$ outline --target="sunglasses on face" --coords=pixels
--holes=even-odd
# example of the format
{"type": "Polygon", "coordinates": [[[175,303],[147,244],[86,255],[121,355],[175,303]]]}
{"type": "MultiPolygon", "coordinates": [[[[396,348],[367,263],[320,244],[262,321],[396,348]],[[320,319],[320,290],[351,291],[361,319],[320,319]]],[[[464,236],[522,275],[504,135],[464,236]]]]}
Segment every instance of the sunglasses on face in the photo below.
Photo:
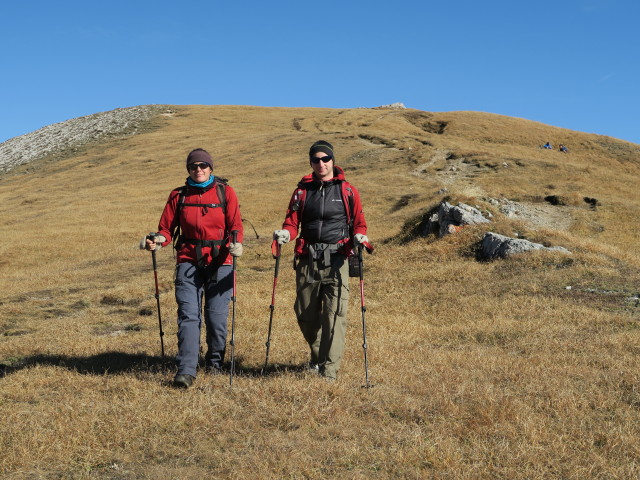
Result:
{"type": "Polygon", "coordinates": [[[313,164],[317,164],[321,161],[325,163],[327,163],[332,160],[333,157],[329,155],[330,156],[319,157],[321,158],[315,157],[313,157],[312,156],[311,161],[313,164]]]}
{"type": "Polygon", "coordinates": [[[189,171],[195,171],[199,168],[204,171],[205,170],[209,167],[209,165],[205,163],[193,163],[188,166],[189,171]]]}

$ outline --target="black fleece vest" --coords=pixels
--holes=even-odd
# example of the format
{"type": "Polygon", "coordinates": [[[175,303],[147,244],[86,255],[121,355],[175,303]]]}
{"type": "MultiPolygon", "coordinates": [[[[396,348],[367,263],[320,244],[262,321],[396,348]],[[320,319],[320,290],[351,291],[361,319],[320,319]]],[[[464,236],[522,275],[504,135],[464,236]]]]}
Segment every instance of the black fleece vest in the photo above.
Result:
{"type": "Polygon", "coordinates": [[[342,197],[340,181],[320,184],[317,188],[307,190],[304,206],[301,230],[301,236],[309,243],[336,243],[349,236],[345,208],[342,197]]]}

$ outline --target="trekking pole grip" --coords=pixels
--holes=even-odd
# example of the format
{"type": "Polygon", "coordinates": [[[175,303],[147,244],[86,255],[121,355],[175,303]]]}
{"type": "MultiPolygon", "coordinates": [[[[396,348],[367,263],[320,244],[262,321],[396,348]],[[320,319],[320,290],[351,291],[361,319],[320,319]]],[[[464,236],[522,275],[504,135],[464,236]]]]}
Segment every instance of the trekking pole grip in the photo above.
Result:
{"type": "MultiPolygon", "coordinates": [[[[155,248],[152,252],[151,250],[153,267],[154,271],[157,269],[156,254],[155,248]]],[[[156,241],[156,234],[152,231],[146,238],[150,240],[155,243],[156,241]]]]}
{"type": "Polygon", "coordinates": [[[273,240],[271,248],[271,252],[274,259],[276,259],[280,257],[281,253],[281,246],[278,242],[277,240],[273,240]]]}

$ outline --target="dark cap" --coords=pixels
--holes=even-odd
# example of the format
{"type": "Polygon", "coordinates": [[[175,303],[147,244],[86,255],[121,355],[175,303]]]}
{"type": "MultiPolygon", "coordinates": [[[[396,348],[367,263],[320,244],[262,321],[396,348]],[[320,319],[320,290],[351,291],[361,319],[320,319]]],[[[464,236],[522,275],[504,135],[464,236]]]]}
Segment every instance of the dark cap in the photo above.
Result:
{"type": "Polygon", "coordinates": [[[199,148],[190,152],[186,160],[187,168],[190,164],[197,163],[205,163],[209,165],[213,170],[213,162],[211,157],[209,153],[203,149],[199,148]]]}
{"type": "Polygon", "coordinates": [[[318,140],[310,147],[309,154],[310,159],[315,154],[319,152],[323,152],[330,156],[335,160],[335,158],[333,150],[333,146],[328,142],[323,140],[318,140]]]}

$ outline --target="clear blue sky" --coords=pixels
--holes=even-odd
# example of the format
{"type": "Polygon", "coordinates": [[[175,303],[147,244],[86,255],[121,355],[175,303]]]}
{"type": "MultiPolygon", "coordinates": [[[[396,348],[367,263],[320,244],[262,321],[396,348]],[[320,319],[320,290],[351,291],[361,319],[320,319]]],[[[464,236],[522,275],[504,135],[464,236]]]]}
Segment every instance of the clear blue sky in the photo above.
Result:
{"type": "Polygon", "coordinates": [[[1,1],[0,6],[0,142],[33,131],[46,125],[115,108],[147,104],[216,104],[334,108],[371,107],[397,102],[425,111],[482,111],[529,119],[555,126],[616,137],[640,144],[640,2],[633,0],[474,1],[379,0],[357,1],[254,0],[122,1],[1,1]]]}

